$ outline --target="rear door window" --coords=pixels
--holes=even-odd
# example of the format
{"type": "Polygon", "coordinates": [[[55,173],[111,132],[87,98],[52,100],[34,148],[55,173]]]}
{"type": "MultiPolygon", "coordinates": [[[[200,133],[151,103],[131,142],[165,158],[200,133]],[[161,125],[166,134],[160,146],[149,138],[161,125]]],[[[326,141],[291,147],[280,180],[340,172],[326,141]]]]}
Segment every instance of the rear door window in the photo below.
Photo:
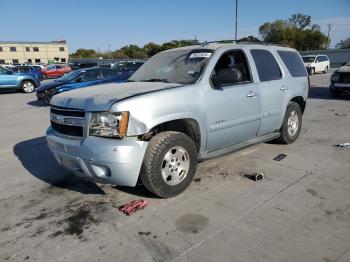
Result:
{"type": "Polygon", "coordinates": [[[94,81],[99,79],[100,77],[100,70],[90,70],[86,72],[85,72],[83,77],[83,81],[94,81]]]}
{"type": "Polygon", "coordinates": [[[261,82],[275,80],[281,79],[282,77],[282,73],[280,68],[276,60],[272,54],[272,53],[266,50],[258,49],[252,49],[251,52],[252,55],[258,72],[259,78],[261,82]]]}
{"type": "Polygon", "coordinates": [[[307,73],[304,65],[303,62],[298,54],[298,53],[291,51],[287,51],[279,50],[277,52],[286,66],[292,77],[302,77],[307,76],[307,73]]]}

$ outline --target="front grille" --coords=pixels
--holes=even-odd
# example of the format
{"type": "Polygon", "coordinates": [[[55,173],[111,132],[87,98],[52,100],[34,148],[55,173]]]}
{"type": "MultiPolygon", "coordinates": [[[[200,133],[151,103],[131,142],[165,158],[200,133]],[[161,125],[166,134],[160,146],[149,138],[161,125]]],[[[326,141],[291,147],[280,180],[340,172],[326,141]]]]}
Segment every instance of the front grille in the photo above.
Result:
{"type": "Polygon", "coordinates": [[[341,73],[339,77],[339,83],[350,83],[350,74],[346,73],[341,73]]]}
{"type": "Polygon", "coordinates": [[[50,111],[51,127],[58,133],[69,136],[79,137],[83,137],[84,133],[85,112],[80,110],[75,109],[65,108],[51,107],[50,111]]]}

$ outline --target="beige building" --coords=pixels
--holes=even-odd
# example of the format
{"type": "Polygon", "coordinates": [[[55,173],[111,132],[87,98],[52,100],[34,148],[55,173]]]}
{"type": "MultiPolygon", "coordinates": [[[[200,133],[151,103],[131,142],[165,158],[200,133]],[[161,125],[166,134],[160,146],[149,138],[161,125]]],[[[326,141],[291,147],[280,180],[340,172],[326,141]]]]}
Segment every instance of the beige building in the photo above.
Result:
{"type": "Polygon", "coordinates": [[[41,64],[58,63],[56,62],[64,63],[68,63],[69,54],[68,45],[65,39],[61,41],[41,42],[33,42],[11,41],[0,41],[0,64],[15,64],[19,63],[22,64],[26,63],[31,64],[41,64]]]}

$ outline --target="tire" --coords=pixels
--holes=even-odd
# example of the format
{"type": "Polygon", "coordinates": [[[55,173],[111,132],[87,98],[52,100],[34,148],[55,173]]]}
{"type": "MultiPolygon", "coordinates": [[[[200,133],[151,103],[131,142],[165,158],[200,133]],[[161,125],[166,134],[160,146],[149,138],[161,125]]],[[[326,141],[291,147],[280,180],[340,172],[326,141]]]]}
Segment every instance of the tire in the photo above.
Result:
{"type": "Polygon", "coordinates": [[[280,130],[280,136],[277,140],[278,143],[285,144],[290,144],[296,141],[299,136],[302,124],[302,113],[299,104],[298,104],[294,102],[290,102],[287,108],[286,112],[281,129],[280,130]]]}
{"type": "Polygon", "coordinates": [[[341,96],[341,93],[339,91],[335,90],[334,91],[331,87],[330,90],[330,92],[332,97],[336,97],[336,98],[341,96]]]}
{"type": "Polygon", "coordinates": [[[32,93],[36,87],[34,82],[30,80],[24,80],[21,84],[21,90],[25,93],[32,93]]]}
{"type": "Polygon", "coordinates": [[[150,191],[159,197],[164,198],[173,197],[183,192],[191,183],[196,172],[198,157],[196,146],[192,139],[182,133],[171,131],[167,131],[158,134],[152,138],[147,148],[141,169],[140,179],[145,187],[150,191]]]}
{"type": "Polygon", "coordinates": [[[312,68],[310,70],[310,75],[314,75],[315,74],[315,70],[316,69],[312,68]]]}
{"type": "Polygon", "coordinates": [[[328,66],[326,66],[325,70],[323,72],[325,75],[328,71],[328,66]]]}

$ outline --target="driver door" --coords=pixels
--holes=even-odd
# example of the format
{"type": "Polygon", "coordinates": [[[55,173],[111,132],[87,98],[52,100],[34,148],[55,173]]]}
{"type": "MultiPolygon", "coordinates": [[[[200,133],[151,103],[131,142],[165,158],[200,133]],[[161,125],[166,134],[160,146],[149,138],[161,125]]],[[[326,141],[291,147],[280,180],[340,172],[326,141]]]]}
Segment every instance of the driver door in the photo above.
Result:
{"type": "Polygon", "coordinates": [[[233,50],[223,54],[217,63],[212,74],[215,75],[220,70],[230,68],[240,71],[242,77],[238,82],[234,82],[219,86],[215,86],[207,92],[205,96],[206,108],[206,114],[208,135],[207,146],[207,152],[213,151],[233,145],[256,137],[260,126],[261,118],[261,104],[258,86],[253,80],[248,61],[243,50],[233,50]]]}

